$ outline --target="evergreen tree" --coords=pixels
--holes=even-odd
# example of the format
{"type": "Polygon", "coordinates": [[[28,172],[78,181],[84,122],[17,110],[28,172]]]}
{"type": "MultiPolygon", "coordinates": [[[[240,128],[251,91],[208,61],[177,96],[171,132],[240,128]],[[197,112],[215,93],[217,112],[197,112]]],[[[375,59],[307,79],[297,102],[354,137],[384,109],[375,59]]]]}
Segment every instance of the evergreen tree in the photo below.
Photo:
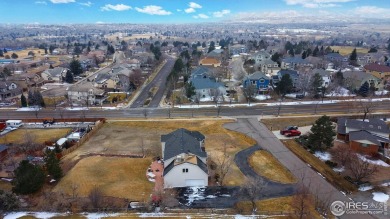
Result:
{"type": "Polygon", "coordinates": [[[318,92],[322,85],[323,81],[323,80],[320,74],[318,73],[316,73],[313,77],[311,81],[312,89],[313,93],[315,97],[318,97],[318,92]]]}
{"type": "Polygon", "coordinates": [[[195,89],[195,88],[192,83],[191,81],[190,83],[186,83],[185,89],[187,98],[190,98],[196,94],[195,89]]]}
{"type": "Polygon", "coordinates": [[[32,90],[29,90],[28,93],[28,104],[29,106],[33,106],[35,103],[36,102],[33,94],[32,90]]]}
{"type": "Polygon", "coordinates": [[[284,74],[282,77],[275,90],[277,93],[279,95],[283,97],[287,94],[291,92],[293,88],[293,83],[291,78],[289,74],[284,74]]]}
{"type": "Polygon", "coordinates": [[[35,102],[34,101],[34,105],[41,106],[41,107],[45,107],[45,105],[43,97],[41,93],[37,90],[35,90],[33,94],[35,102]]]}
{"type": "Polygon", "coordinates": [[[325,150],[333,146],[334,135],[335,136],[336,135],[335,128],[330,119],[331,118],[325,115],[316,120],[316,121],[312,127],[308,136],[308,139],[307,144],[311,149],[313,151],[322,150],[320,151],[325,150]]]}
{"type": "Polygon", "coordinates": [[[21,106],[23,107],[27,107],[27,100],[23,93],[21,95],[21,106]]]}
{"type": "Polygon", "coordinates": [[[317,45],[313,51],[312,56],[317,57],[319,52],[319,49],[317,45]]]}
{"type": "Polygon", "coordinates": [[[354,48],[354,49],[350,55],[349,60],[352,61],[356,61],[357,59],[357,55],[356,48],[354,48]]]}
{"type": "MultiPolygon", "coordinates": [[[[204,42],[202,42],[202,46],[201,44],[202,48],[204,48],[206,47],[206,43],[204,42]]],[[[201,43],[198,41],[198,46],[201,46],[199,44],[201,43]]]]}
{"type": "Polygon", "coordinates": [[[375,53],[379,51],[374,47],[371,47],[369,51],[367,52],[370,53],[375,53]]]}
{"type": "Polygon", "coordinates": [[[3,50],[0,50],[0,57],[4,57],[3,50]]]}
{"type": "Polygon", "coordinates": [[[3,52],[6,53],[8,52],[6,48],[3,48],[3,52]]]}
{"type": "Polygon", "coordinates": [[[212,41],[211,40],[210,45],[208,49],[208,53],[209,53],[214,50],[215,50],[215,43],[216,42],[212,41]]]}
{"type": "Polygon", "coordinates": [[[56,155],[56,153],[55,151],[47,150],[44,157],[46,169],[49,175],[50,175],[54,178],[52,179],[59,180],[62,176],[62,170],[60,166],[60,162],[56,155]]]}
{"type": "Polygon", "coordinates": [[[14,173],[15,178],[12,182],[13,186],[12,191],[18,194],[29,194],[34,193],[41,189],[44,183],[45,178],[45,174],[41,167],[30,163],[26,160],[23,160],[15,170],[14,173]]]}
{"type": "Polygon", "coordinates": [[[48,51],[46,47],[45,50],[45,54],[48,54],[48,51]]]}
{"type": "Polygon", "coordinates": [[[70,84],[74,82],[74,78],[72,73],[69,69],[66,73],[65,79],[65,83],[66,82],[70,84]]]}
{"type": "Polygon", "coordinates": [[[304,59],[308,56],[307,55],[305,50],[302,54],[302,59],[304,59]]]}
{"type": "Polygon", "coordinates": [[[292,58],[294,55],[294,49],[290,49],[289,51],[288,49],[288,53],[292,58]]]}
{"type": "Polygon", "coordinates": [[[73,58],[69,65],[69,67],[70,71],[74,74],[72,75],[77,75],[75,76],[82,74],[82,71],[83,73],[82,67],[79,61],[78,60],[73,58]]]}
{"type": "Polygon", "coordinates": [[[335,78],[335,82],[338,84],[336,85],[343,86],[344,84],[344,79],[343,74],[340,70],[336,73],[335,78]]]}
{"type": "Polygon", "coordinates": [[[363,83],[359,89],[358,93],[362,96],[365,97],[367,97],[369,93],[370,87],[369,83],[367,81],[363,83]]]}
{"type": "Polygon", "coordinates": [[[12,53],[11,58],[13,59],[17,59],[18,57],[19,56],[15,53],[12,53]]]}

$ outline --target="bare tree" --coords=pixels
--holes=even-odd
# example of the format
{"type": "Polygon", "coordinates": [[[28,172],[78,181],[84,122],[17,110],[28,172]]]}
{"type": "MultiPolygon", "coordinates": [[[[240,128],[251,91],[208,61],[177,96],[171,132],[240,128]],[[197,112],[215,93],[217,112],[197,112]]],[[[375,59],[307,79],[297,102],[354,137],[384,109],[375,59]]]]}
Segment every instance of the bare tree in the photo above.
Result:
{"type": "Polygon", "coordinates": [[[352,154],[349,160],[347,167],[351,174],[354,179],[354,180],[359,181],[366,179],[374,175],[378,172],[378,168],[376,165],[370,164],[370,162],[366,159],[364,160],[360,158],[357,154],[352,154]]]}
{"type": "Polygon", "coordinates": [[[243,89],[243,93],[248,103],[249,106],[257,89],[256,88],[254,85],[249,84],[244,88],[243,89]]]}
{"type": "Polygon", "coordinates": [[[89,199],[93,207],[97,209],[98,208],[102,205],[103,194],[101,190],[96,185],[90,192],[88,196],[89,199]]]}
{"type": "Polygon", "coordinates": [[[367,99],[360,99],[358,103],[359,110],[362,114],[363,112],[363,120],[364,122],[367,117],[367,115],[368,115],[373,111],[374,111],[377,106],[377,103],[373,101],[373,96],[371,96],[367,99]]]}
{"type": "Polygon", "coordinates": [[[212,88],[214,89],[209,89],[209,95],[212,99],[212,100],[216,105],[217,107],[219,100],[220,102],[220,98],[223,98],[223,96],[221,92],[218,88],[212,88]]]}
{"type": "Polygon", "coordinates": [[[311,87],[310,83],[312,76],[312,74],[307,71],[302,71],[304,72],[300,72],[299,76],[298,83],[296,83],[296,87],[304,96],[309,91],[311,87]]]}
{"type": "Polygon", "coordinates": [[[257,210],[256,200],[260,199],[261,198],[263,194],[262,193],[267,186],[267,182],[262,179],[263,178],[258,177],[254,178],[255,177],[247,177],[240,190],[240,194],[251,202],[252,206],[252,211],[254,214],[257,210]]]}
{"type": "Polygon", "coordinates": [[[166,189],[161,192],[161,199],[160,206],[163,208],[170,208],[177,207],[179,204],[179,202],[177,198],[177,194],[176,190],[172,189],[166,189]]]}
{"type": "Polygon", "coordinates": [[[312,201],[311,199],[311,195],[308,187],[306,187],[301,181],[298,186],[294,196],[293,195],[291,206],[294,211],[296,218],[302,219],[306,218],[310,218],[310,205],[312,201]]]}
{"type": "Polygon", "coordinates": [[[217,109],[217,117],[219,117],[222,109],[222,106],[218,106],[217,109]]]}
{"type": "Polygon", "coordinates": [[[29,130],[25,130],[25,132],[23,138],[23,142],[20,144],[19,149],[22,153],[30,154],[38,149],[39,145],[36,142],[36,136],[28,131],[29,130]]]}
{"type": "Polygon", "coordinates": [[[144,118],[146,119],[148,115],[148,113],[146,109],[144,109],[143,112],[144,118]]]}
{"type": "Polygon", "coordinates": [[[348,162],[353,154],[354,153],[351,148],[347,145],[345,144],[341,144],[343,145],[340,145],[333,150],[334,154],[334,156],[337,160],[342,166],[346,166],[348,163],[348,162]]]}
{"type": "Polygon", "coordinates": [[[71,190],[72,194],[71,194],[73,199],[77,199],[79,194],[78,195],[78,191],[79,187],[78,184],[72,183],[71,186],[71,190]]]}
{"type": "Polygon", "coordinates": [[[323,193],[319,193],[319,191],[321,191],[320,185],[318,184],[316,184],[316,188],[314,190],[313,199],[314,197],[313,203],[314,201],[314,207],[318,213],[319,213],[323,216],[326,217],[331,214],[330,213],[329,210],[330,210],[330,206],[332,202],[332,193],[331,191],[323,193]]]}
{"type": "Polygon", "coordinates": [[[233,163],[233,159],[227,152],[227,145],[228,144],[224,143],[223,148],[223,152],[222,156],[219,156],[215,155],[213,159],[215,161],[216,167],[216,172],[219,183],[222,187],[224,185],[224,181],[227,175],[231,170],[231,167],[233,163]]]}

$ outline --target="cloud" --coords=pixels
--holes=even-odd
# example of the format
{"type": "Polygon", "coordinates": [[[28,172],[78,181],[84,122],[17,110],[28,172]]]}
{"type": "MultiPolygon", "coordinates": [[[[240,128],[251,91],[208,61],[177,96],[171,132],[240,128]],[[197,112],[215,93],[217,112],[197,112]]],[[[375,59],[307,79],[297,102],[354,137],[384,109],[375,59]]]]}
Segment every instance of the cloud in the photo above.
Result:
{"type": "Polygon", "coordinates": [[[231,11],[230,10],[226,10],[225,8],[225,10],[213,12],[213,16],[219,18],[224,16],[225,15],[230,14],[231,11]]]}
{"type": "Polygon", "coordinates": [[[199,14],[197,15],[193,16],[193,18],[198,19],[199,18],[203,19],[207,19],[210,17],[204,14],[199,14]]]}
{"type": "Polygon", "coordinates": [[[190,8],[198,9],[202,8],[202,6],[194,2],[190,2],[189,5],[190,8]]]}
{"type": "Polygon", "coordinates": [[[89,7],[92,5],[92,2],[89,1],[84,3],[79,3],[79,4],[84,6],[89,7]]]}
{"type": "Polygon", "coordinates": [[[202,6],[194,2],[189,2],[188,6],[190,7],[184,10],[186,13],[192,13],[196,12],[196,9],[198,9],[202,8],[202,6]]]}
{"type": "Polygon", "coordinates": [[[137,7],[134,9],[141,13],[144,13],[152,15],[168,15],[172,14],[172,12],[164,10],[161,6],[151,5],[149,5],[142,8],[142,9],[137,7]]]}
{"type": "Polygon", "coordinates": [[[181,9],[177,9],[177,12],[181,12],[182,10],[181,9]]]}
{"type": "Polygon", "coordinates": [[[69,3],[73,3],[76,1],[74,0],[50,0],[50,2],[52,2],[54,4],[62,4],[69,3]]]}
{"type": "Polygon", "coordinates": [[[96,24],[105,24],[105,22],[101,21],[97,21],[96,24]]]}
{"type": "Polygon", "coordinates": [[[195,11],[195,9],[193,8],[188,8],[184,10],[186,13],[194,13],[195,11]]]}
{"type": "Polygon", "coordinates": [[[121,4],[111,5],[113,4],[106,4],[105,6],[101,7],[101,10],[104,11],[109,11],[113,10],[118,11],[124,11],[132,9],[132,7],[127,5],[121,4]]]}
{"type": "Polygon", "coordinates": [[[361,17],[376,18],[390,18],[390,8],[382,8],[375,6],[359,6],[361,7],[356,7],[353,11],[354,14],[361,17]]]}
{"type": "Polygon", "coordinates": [[[35,4],[40,4],[47,5],[47,2],[45,1],[35,1],[35,4]]]}
{"type": "Polygon", "coordinates": [[[344,3],[354,1],[356,0],[283,0],[285,1],[287,5],[300,5],[307,8],[322,8],[337,7],[341,5],[336,3],[344,3]]]}

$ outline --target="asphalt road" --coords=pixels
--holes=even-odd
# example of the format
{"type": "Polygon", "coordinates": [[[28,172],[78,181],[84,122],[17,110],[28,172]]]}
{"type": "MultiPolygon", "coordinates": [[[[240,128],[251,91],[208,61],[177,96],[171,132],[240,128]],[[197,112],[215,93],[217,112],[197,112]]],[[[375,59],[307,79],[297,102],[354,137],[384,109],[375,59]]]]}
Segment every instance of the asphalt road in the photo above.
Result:
{"type": "MultiPolygon", "coordinates": [[[[351,201],[348,197],[340,192],[309,166],[292,153],[289,149],[282,144],[265,125],[261,123],[256,119],[246,119],[238,119],[236,123],[230,123],[225,125],[225,128],[243,133],[253,138],[257,141],[258,145],[268,151],[286,167],[299,181],[309,188],[312,193],[320,196],[318,197],[324,201],[330,200],[330,203],[337,201],[347,202],[351,201]]],[[[345,214],[339,218],[354,219],[372,218],[371,216],[358,214],[349,215],[345,214]]]]}
{"type": "Polygon", "coordinates": [[[165,57],[167,61],[164,65],[151,82],[146,85],[143,89],[140,94],[134,101],[130,108],[134,108],[143,107],[145,100],[149,97],[149,93],[150,89],[154,87],[158,87],[158,90],[154,96],[149,104],[148,108],[156,108],[158,107],[163,96],[165,91],[167,78],[173,67],[175,61],[176,60],[169,56],[165,56],[165,57]]]}
{"type": "MultiPolygon", "coordinates": [[[[117,110],[100,110],[100,108],[96,108],[88,110],[82,112],[77,110],[71,111],[67,111],[60,108],[55,109],[44,109],[37,112],[39,113],[31,112],[16,111],[15,109],[0,109],[0,119],[12,119],[35,118],[43,118],[47,117],[60,118],[80,118],[81,115],[87,118],[105,118],[109,119],[120,118],[144,118],[146,113],[146,118],[168,118],[169,113],[171,118],[183,117],[187,118],[196,117],[216,117],[218,114],[218,108],[192,108],[182,109],[176,108],[172,109],[164,108],[137,108],[117,110]]],[[[271,115],[276,115],[278,106],[265,106],[243,107],[235,107],[223,106],[220,110],[219,116],[241,117],[271,115]]],[[[317,114],[320,115],[331,113],[361,113],[358,107],[353,108],[349,103],[344,102],[340,103],[328,104],[318,106],[317,114]]],[[[292,105],[282,107],[280,115],[296,114],[309,115],[314,115],[316,105],[292,105]]],[[[374,109],[389,113],[390,105],[390,101],[383,101],[374,109]]]]}

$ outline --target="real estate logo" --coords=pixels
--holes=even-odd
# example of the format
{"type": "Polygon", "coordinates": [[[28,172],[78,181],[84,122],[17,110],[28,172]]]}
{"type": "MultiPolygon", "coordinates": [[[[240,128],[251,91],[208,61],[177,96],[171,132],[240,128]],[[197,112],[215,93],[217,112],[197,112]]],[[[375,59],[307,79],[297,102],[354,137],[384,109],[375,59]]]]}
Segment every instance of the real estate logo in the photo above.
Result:
{"type": "Polygon", "coordinates": [[[349,202],[335,201],[331,204],[330,209],[331,211],[334,216],[341,216],[345,214],[371,214],[369,215],[381,214],[388,215],[387,209],[387,205],[386,203],[374,202],[352,202],[354,201],[349,202]]]}

